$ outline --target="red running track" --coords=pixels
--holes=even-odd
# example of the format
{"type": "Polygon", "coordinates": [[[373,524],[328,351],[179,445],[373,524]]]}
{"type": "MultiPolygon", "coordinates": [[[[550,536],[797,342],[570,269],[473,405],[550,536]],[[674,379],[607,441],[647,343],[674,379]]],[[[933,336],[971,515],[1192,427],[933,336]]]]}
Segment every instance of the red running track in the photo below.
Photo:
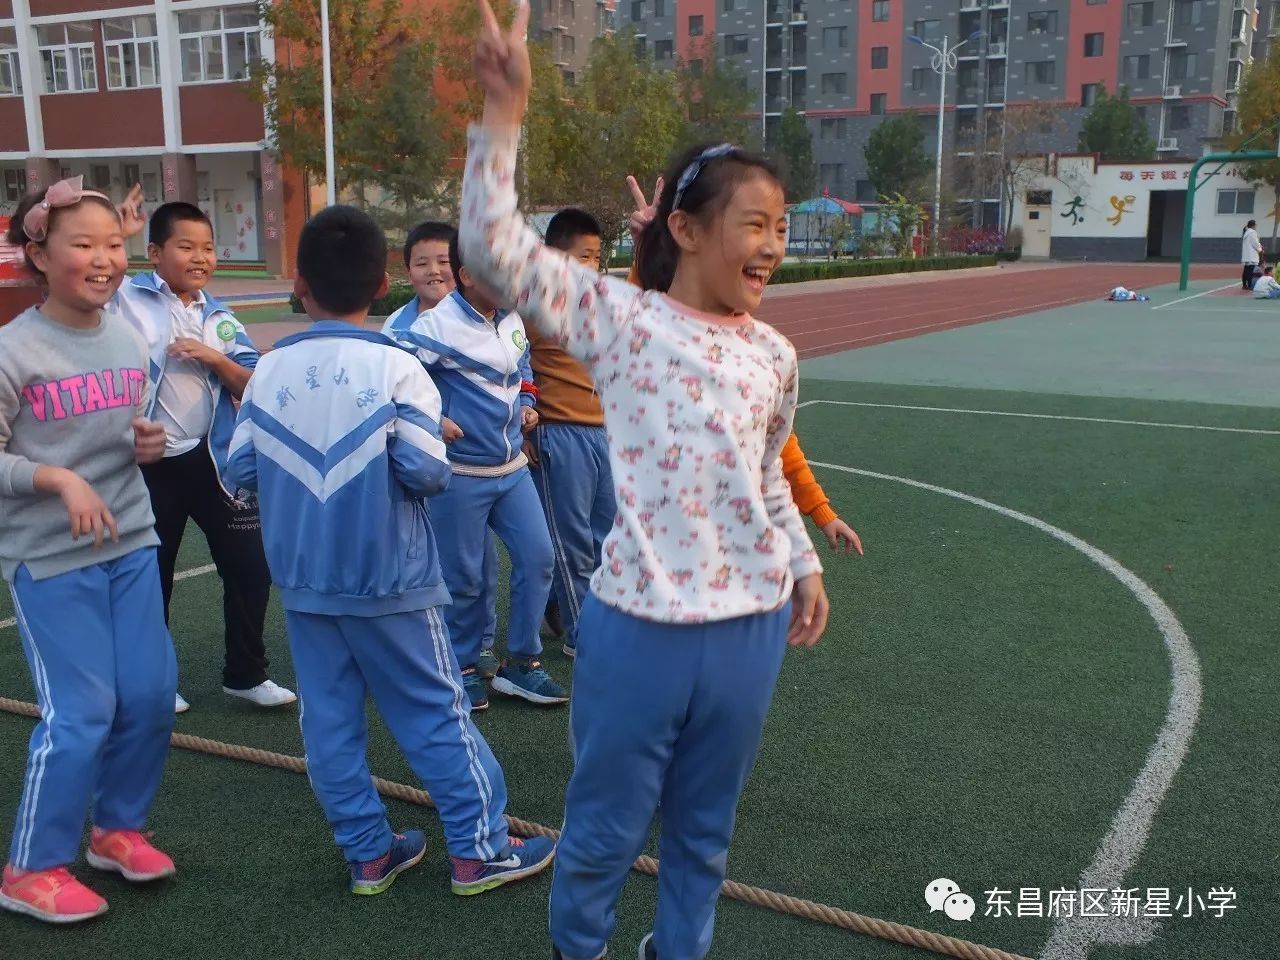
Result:
{"type": "MultiPolygon", "coordinates": [[[[756,314],[791,339],[801,358],[812,357],[1093,300],[1102,300],[1110,289],[1120,285],[1139,290],[1178,281],[1178,264],[1147,264],[1016,265],[954,275],[942,271],[855,281],[839,290],[809,290],[791,293],[784,287],[773,288],[756,314]]],[[[1238,267],[1229,265],[1205,265],[1192,267],[1192,279],[1238,278],[1238,267]]]]}

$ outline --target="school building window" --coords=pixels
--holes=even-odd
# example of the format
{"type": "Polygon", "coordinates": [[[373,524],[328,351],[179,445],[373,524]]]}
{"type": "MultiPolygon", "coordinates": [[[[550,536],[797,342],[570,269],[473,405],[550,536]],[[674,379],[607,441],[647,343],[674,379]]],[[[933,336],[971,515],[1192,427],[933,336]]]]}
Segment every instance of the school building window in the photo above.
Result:
{"type": "Polygon", "coordinates": [[[701,59],[695,59],[688,62],[688,69],[691,76],[696,77],[701,77],[704,73],[704,61],[701,59]]]}
{"type": "Polygon", "coordinates": [[[655,41],[654,46],[654,59],[660,61],[673,59],[673,41],[669,39],[655,41]]]}
{"type": "Polygon", "coordinates": [[[1178,131],[1190,128],[1190,109],[1187,105],[1177,104],[1167,106],[1166,121],[1166,129],[1172,131],[1178,131]]]}
{"type": "Polygon", "coordinates": [[[873,0],[872,7],[872,20],[876,22],[884,22],[889,20],[889,0],[873,0]]]}
{"type": "Polygon", "coordinates": [[[255,7],[241,7],[179,13],[178,27],[182,69],[182,81],[186,83],[248,80],[252,66],[260,59],[260,25],[255,7]]]}
{"type": "Polygon", "coordinates": [[[874,93],[870,95],[870,111],[871,115],[885,115],[887,95],[883,93],[874,93]]]}
{"type": "Polygon", "coordinates": [[[576,51],[576,40],[573,35],[567,34],[562,37],[562,56],[567,57],[572,57],[576,51]]]}
{"type": "Polygon", "coordinates": [[[159,82],[158,65],[158,42],[156,36],[156,21],[154,16],[130,17],[106,19],[102,23],[108,89],[114,90],[157,86],[159,82]]]}
{"type": "Polygon", "coordinates": [[[722,12],[734,12],[736,0],[722,0],[722,12]]]}
{"type": "Polygon", "coordinates": [[[1082,85],[1081,92],[1081,105],[1087,107],[1092,106],[1096,101],[1100,84],[1094,83],[1082,85]]]}
{"type": "Polygon", "coordinates": [[[1174,24],[1180,26],[1197,26],[1202,22],[1203,10],[1203,3],[1199,0],[1177,0],[1174,7],[1174,24]]]}
{"type": "Polygon", "coordinates": [[[878,46],[871,49],[871,69],[888,69],[888,46],[878,46]]]}
{"type": "Polygon", "coordinates": [[[1089,58],[1101,57],[1103,54],[1104,38],[1104,33],[1093,33],[1085,34],[1084,39],[1084,57],[1089,58]]]}
{"type": "Polygon", "coordinates": [[[843,117],[831,118],[820,119],[820,140],[826,141],[847,139],[847,119],[843,117]]]}
{"type": "Polygon", "coordinates": [[[704,19],[702,15],[695,15],[688,18],[688,30],[689,36],[699,36],[703,35],[704,19]]]}
{"type": "Polygon", "coordinates": [[[1128,25],[1132,27],[1152,26],[1154,22],[1154,0],[1145,0],[1145,2],[1130,3],[1127,10],[1128,25]]]}
{"type": "Polygon", "coordinates": [[[647,54],[647,42],[645,37],[636,37],[634,40],[634,54],[637,60],[642,60],[646,58],[647,54]]]}
{"type": "Polygon", "coordinates": [[[725,46],[726,54],[732,56],[744,55],[748,53],[749,39],[748,35],[744,34],[735,34],[725,36],[725,46]]]}
{"type": "Polygon", "coordinates": [[[1027,13],[1027,33],[1031,35],[1037,35],[1057,33],[1058,25],[1058,11],[1038,11],[1027,13]]]}
{"type": "Polygon", "coordinates": [[[1025,82],[1030,83],[1048,85],[1056,82],[1056,66],[1055,61],[1033,61],[1025,63],[1025,82]]]}
{"type": "Polygon", "coordinates": [[[933,72],[926,68],[920,67],[912,69],[912,90],[926,90],[928,81],[928,73],[933,72]]]}
{"type": "Polygon", "coordinates": [[[1217,193],[1217,213],[1223,215],[1241,215],[1254,213],[1255,190],[1221,189],[1217,193]]]}
{"type": "Polygon", "coordinates": [[[97,91],[97,84],[93,26],[87,22],[37,26],[37,40],[44,78],[45,92],[52,93],[97,91]]]}
{"type": "Polygon", "coordinates": [[[848,48],[848,26],[823,27],[822,39],[824,51],[830,52],[848,48]]]}
{"type": "Polygon", "coordinates": [[[1150,75],[1150,55],[1144,54],[1142,55],[1126,56],[1123,60],[1123,77],[1128,80],[1148,79],[1150,75]]]}
{"type": "Polygon", "coordinates": [[[1104,5],[1108,0],[1087,0],[1086,5],[1104,5]]]}
{"type": "Polygon", "coordinates": [[[819,169],[820,185],[838,194],[842,192],[845,180],[846,165],[842,163],[834,163],[832,164],[820,164],[819,169]]]}
{"type": "Polygon", "coordinates": [[[820,85],[821,93],[825,95],[839,94],[843,94],[847,92],[848,77],[847,73],[824,73],[821,77],[820,85]]]}
{"type": "MultiPolygon", "coordinates": [[[[654,6],[654,17],[661,17],[665,16],[665,0],[653,0],[654,6]]],[[[573,0],[565,0],[572,7],[573,0]]]]}
{"type": "Polygon", "coordinates": [[[1183,81],[1197,78],[1197,54],[1183,51],[1176,51],[1169,57],[1169,75],[1171,80],[1183,81]]]}
{"type": "Polygon", "coordinates": [[[16,30],[11,27],[0,27],[0,96],[14,96],[22,94],[22,86],[19,54],[16,45],[16,30]]]}
{"type": "Polygon", "coordinates": [[[20,201],[25,191],[25,171],[17,168],[5,168],[4,173],[4,198],[6,202],[15,203],[20,201]]]}
{"type": "Polygon", "coordinates": [[[643,12],[644,8],[642,0],[633,0],[631,7],[631,22],[639,22],[643,20],[643,12]]]}

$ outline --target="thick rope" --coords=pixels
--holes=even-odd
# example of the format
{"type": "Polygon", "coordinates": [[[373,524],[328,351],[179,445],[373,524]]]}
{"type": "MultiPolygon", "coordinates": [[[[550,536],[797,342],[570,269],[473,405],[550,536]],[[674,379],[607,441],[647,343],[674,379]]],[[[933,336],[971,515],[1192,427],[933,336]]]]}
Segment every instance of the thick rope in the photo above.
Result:
{"type": "MultiPolygon", "coordinates": [[[[826,905],[727,880],[721,888],[721,896],[758,907],[963,960],[1030,960],[1023,956],[901,924],[872,918],[826,905]]],[[[171,746],[185,750],[238,760],[273,768],[306,774],[305,758],[178,733],[171,736],[171,746]]],[[[374,776],[373,781],[378,791],[386,797],[435,809],[427,791],[374,776]]],[[[559,832],[546,826],[507,816],[510,831],[521,837],[540,836],[558,840],[559,832]]],[[[0,711],[31,717],[40,717],[35,704],[0,697],[0,711]]],[[[643,855],[632,866],[637,872],[656,877],[658,873],[658,861],[643,855]]]]}

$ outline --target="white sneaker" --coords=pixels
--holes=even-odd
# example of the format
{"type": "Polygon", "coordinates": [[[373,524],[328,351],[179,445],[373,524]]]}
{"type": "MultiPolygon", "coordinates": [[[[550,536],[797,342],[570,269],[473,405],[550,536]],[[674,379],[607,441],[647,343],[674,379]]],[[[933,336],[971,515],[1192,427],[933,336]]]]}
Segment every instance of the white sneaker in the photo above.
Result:
{"type": "Polygon", "coordinates": [[[297,696],[291,691],[276,684],[268,679],[262,683],[249,689],[234,689],[223,686],[223,692],[228,695],[246,700],[258,706],[266,708],[280,707],[296,702],[297,696]]]}
{"type": "Polygon", "coordinates": [[[175,714],[181,714],[187,712],[190,708],[189,703],[179,694],[175,694],[175,714]]]}

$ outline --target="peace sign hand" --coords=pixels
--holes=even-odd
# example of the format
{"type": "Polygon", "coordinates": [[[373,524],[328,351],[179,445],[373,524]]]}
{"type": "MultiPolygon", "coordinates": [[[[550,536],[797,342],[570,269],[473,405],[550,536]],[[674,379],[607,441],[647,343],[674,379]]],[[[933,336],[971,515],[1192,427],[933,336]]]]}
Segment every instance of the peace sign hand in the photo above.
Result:
{"type": "Polygon", "coordinates": [[[120,215],[124,237],[128,239],[142,232],[144,228],[146,218],[141,206],[144,198],[140,184],[135,184],[129,192],[124,201],[117,205],[117,210],[120,215]]]}
{"type": "Polygon", "coordinates": [[[638,243],[640,236],[648,225],[655,218],[659,201],[664,187],[664,178],[660,176],[655,184],[652,201],[646,200],[644,193],[637,180],[634,176],[628,175],[627,183],[637,207],[630,216],[629,227],[633,243],[638,243]]]}
{"type": "Polygon", "coordinates": [[[529,0],[520,0],[511,27],[505,33],[500,26],[488,0],[478,0],[482,23],[473,60],[473,71],[485,95],[485,108],[482,122],[484,126],[507,127],[519,124],[523,118],[531,86],[531,71],[526,36],[530,13],[529,0]]]}

